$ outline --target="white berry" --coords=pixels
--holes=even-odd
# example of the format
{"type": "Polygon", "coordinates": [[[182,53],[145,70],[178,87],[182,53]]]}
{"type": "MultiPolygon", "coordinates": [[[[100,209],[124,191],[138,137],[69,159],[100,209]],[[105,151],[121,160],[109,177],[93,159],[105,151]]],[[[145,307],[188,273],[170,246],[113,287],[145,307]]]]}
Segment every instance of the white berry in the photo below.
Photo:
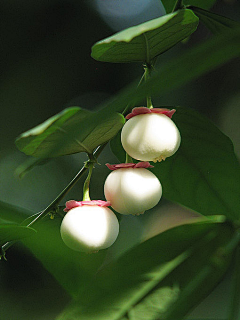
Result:
{"type": "Polygon", "coordinates": [[[145,161],[160,161],[174,154],[179,148],[181,139],[180,134],[178,129],[172,120],[167,116],[163,114],[151,113],[146,114],[140,114],[129,119],[125,124],[122,129],[121,138],[122,145],[126,152],[132,157],[138,160],[145,161]]]}
{"type": "Polygon", "coordinates": [[[105,196],[108,201],[110,201],[112,208],[118,212],[124,214],[140,214],[149,209],[155,206],[159,201],[162,195],[162,188],[160,183],[157,177],[153,173],[148,170],[144,168],[122,168],[113,171],[109,174],[105,182],[104,189],[105,196]]]}
{"type": "Polygon", "coordinates": [[[77,251],[86,252],[92,252],[107,248],[111,246],[115,241],[118,235],[119,231],[119,225],[118,220],[113,212],[108,207],[92,206],[85,205],[80,207],[76,207],[67,212],[62,222],[60,230],[62,239],[67,246],[72,249],[77,251]]]}

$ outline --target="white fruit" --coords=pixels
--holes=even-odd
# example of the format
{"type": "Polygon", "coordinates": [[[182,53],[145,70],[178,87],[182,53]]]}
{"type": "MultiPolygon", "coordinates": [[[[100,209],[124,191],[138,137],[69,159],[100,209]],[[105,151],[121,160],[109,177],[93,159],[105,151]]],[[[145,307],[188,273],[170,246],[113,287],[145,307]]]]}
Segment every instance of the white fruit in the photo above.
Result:
{"type": "Polygon", "coordinates": [[[172,120],[167,116],[163,114],[150,113],[148,114],[140,114],[131,118],[127,121],[123,127],[121,135],[121,139],[122,145],[126,152],[132,157],[138,160],[145,161],[160,161],[174,154],[179,148],[181,139],[180,134],[178,129],[172,120]]]}
{"type": "Polygon", "coordinates": [[[162,195],[162,188],[160,183],[157,177],[153,173],[148,170],[144,168],[122,168],[113,171],[109,174],[105,182],[104,189],[105,196],[108,201],[110,201],[112,208],[118,212],[124,214],[140,214],[149,209],[155,206],[159,201],[162,195]]]}
{"type": "Polygon", "coordinates": [[[60,230],[62,239],[67,246],[72,249],[77,251],[88,252],[92,252],[107,248],[111,246],[115,241],[118,235],[119,231],[119,224],[117,219],[115,215],[109,208],[105,207],[84,205],[80,207],[76,207],[67,212],[62,222],[60,230]]]}

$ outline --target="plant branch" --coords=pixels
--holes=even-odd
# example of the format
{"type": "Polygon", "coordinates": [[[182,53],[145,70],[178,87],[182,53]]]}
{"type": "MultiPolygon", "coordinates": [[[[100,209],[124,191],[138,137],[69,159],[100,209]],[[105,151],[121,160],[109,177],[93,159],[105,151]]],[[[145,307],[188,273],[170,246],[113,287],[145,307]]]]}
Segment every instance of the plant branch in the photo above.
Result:
{"type": "MultiPolygon", "coordinates": [[[[144,67],[145,72],[144,73],[144,78],[146,82],[149,78],[150,78],[152,69],[152,65],[145,64],[144,67]]],[[[152,96],[148,96],[146,97],[147,101],[147,107],[149,108],[153,108],[151,97],[152,96]]]]}
{"type": "MultiPolygon", "coordinates": [[[[42,211],[29,217],[29,218],[26,219],[30,219],[31,217],[35,217],[31,222],[26,225],[28,227],[32,226],[34,224],[40,220],[40,219],[45,217],[48,213],[52,212],[56,212],[57,207],[60,202],[73,187],[80,179],[87,170],[88,169],[85,163],[84,165],[72,180],[52,202],[42,211]]],[[[108,143],[103,144],[97,148],[91,156],[90,162],[93,162],[93,159],[97,159],[107,144],[108,143]]],[[[1,254],[0,254],[5,260],[5,254],[6,250],[12,246],[16,241],[9,241],[4,244],[1,248],[1,254]]]]}

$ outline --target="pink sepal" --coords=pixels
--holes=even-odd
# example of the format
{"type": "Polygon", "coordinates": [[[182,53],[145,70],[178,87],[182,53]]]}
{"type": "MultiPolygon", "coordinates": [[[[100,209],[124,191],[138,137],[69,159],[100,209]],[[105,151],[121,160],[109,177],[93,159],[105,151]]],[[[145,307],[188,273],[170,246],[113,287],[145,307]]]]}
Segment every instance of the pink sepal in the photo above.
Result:
{"type": "Polygon", "coordinates": [[[163,108],[151,108],[151,109],[144,107],[137,107],[133,108],[131,113],[129,113],[126,117],[126,119],[129,119],[135,116],[142,114],[155,113],[159,114],[163,114],[169,117],[170,118],[172,118],[173,114],[177,111],[175,109],[169,110],[171,109],[163,108]]]}
{"type": "Polygon", "coordinates": [[[126,163],[116,164],[112,165],[108,163],[106,163],[106,166],[111,170],[115,170],[123,168],[151,168],[155,167],[149,164],[151,163],[147,162],[139,162],[137,163],[126,163]]]}
{"type": "Polygon", "coordinates": [[[80,201],[70,200],[66,202],[66,207],[63,211],[67,212],[72,209],[76,207],[80,207],[86,205],[94,206],[106,207],[111,205],[109,201],[96,200],[88,201],[80,201]]]}

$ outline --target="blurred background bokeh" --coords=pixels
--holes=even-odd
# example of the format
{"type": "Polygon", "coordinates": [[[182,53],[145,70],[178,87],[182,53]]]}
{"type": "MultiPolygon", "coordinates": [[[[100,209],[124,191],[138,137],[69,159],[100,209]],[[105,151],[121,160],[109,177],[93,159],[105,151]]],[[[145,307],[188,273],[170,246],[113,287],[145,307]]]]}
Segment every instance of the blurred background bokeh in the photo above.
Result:
{"type": "MultiPolygon", "coordinates": [[[[159,0],[44,0],[37,1],[27,0],[2,0],[0,6],[0,37],[1,41],[0,60],[0,103],[1,111],[0,168],[0,200],[37,212],[46,207],[68,183],[78,171],[86,159],[84,154],[62,157],[34,169],[21,179],[16,174],[16,168],[28,158],[15,149],[14,140],[19,134],[37,125],[68,106],[78,106],[92,110],[105,100],[135,79],[140,79],[143,71],[140,64],[111,64],[94,61],[90,55],[92,46],[95,42],[129,26],[154,18],[164,14],[164,8],[159,0]]],[[[8,262],[0,261],[0,320],[53,319],[69,301],[69,297],[54,279],[26,249],[17,245],[9,250],[7,254],[8,262]]],[[[166,96],[154,99],[154,106],[173,106],[178,105],[194,108],[209,118],[233,140],[236,153],[240,158],[240,59],[236,59],[166,96]]],[[[194,311],[193,315],[195,319],[210,318],[224,319],[223,309],[216,313],[216,307],[224,304],[222,292],[228,292],[223,282],[213,295],[194,311]]],[[[103,163],[117,161],[108,147],[99,159],[101,165],[96,168],[92,181],[91,198],[103,198],[103,182],[109,171],[103,163]]],[[[158,60],[158,67],[197,44],[212,36],[208,30],[200,24],[198,30],[185,44],[181,43],[164,54],[158,60]]],[[[218,0],[211,11],[239,21],[240,13],[240,2],[236,0],[218,0]]],[[[81,182],[70,194],[68,198],[81,199],[81,182]]],[[[175,206],[168,207],[164,201],[159,210],[163,212],[175,212],[179,209],[175,206]]]]}

